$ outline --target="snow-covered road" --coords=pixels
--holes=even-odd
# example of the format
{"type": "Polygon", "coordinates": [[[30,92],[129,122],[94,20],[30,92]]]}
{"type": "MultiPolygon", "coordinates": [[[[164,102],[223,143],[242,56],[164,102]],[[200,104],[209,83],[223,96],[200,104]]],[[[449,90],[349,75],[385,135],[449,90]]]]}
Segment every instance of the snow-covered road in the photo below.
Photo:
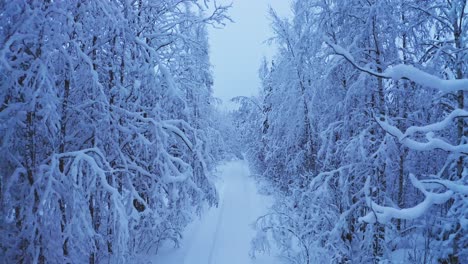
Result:
{"type": "Polygon", "coordinates": [[[231,161],[219,167],[221,177],[217,185],[220,196],[219,206],[206,212],[201,219],[197,220],[188,227],[180,248],[176,249],[164,249],[152,259],[152,263],[171,264],[271,264],[280,263],[274,257],[260,256],[253,260],[249,256],[251,240],[254,235],[252,224],[258,216],[265,213],[268,202],[267,198],[258,194],[255,183],[249,176],[249,170],[245,161],[231,161]]]}

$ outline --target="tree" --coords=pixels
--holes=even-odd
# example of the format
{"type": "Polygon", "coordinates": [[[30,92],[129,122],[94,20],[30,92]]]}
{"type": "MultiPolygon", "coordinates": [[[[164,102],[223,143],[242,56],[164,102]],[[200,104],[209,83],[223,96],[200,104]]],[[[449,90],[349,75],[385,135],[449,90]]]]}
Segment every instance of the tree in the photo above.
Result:
{"type": "Polygon", "coordinates": [[[0,255],[2,259],[20,263],[107,262],[124,263],[143,250],[157,250],[161,242],[171,239],[177,245],[182,230],[204,204],[215,205],[217,197],[209,172],[218,157],[209,157],[210,143],[206,138],[212,132],[200,128],[199,122],[211,122],[211,75],[209,68],[205,27],[209,24],[222,24],[226,17],[227,6],[215,6],[213,14],[206,14],[209,2],[181,1],[153,1],[139,0],[132,2],[123,1],[105,2],[23,1],[0,4],[1,55],[0,130],[2,159],[0,163],[1,185],[1,224],[0,255]],[[203,67],[195,69],[193,64],[203,62],[203,67]]]}
{"type": "Polygon", "coordinates": [[[275,122],[287,128],[277,137],[267,137],[256,145],[267,145],[265,157],[277,152],[284,157],[294,157],[298,152],[285,146],[288,142],[300,141],[301,137],[295,130],[308,122],[299,120],[287,107],[299,112],[304,109],[301,103],[287,100],[300,98],[294,89],[296,76],[303,76],[307,82],[305,91],[312,134],[307,141],[312,147],[311,163],[315,163],[314,169],[307,168],[303,173],[293,172],[294,162],[279,159],[266,163],[263,178],[275,187],[281,186],[283,193],[275,192],[276,202],[269,214],[259,218],[256,248],[261,250],[273,239],[291,263],[324,262],[368,262],[391,261],[397,253],[405,255],[407,261],[427,263],[432,260],[458,262],[464,255],[462,238],[465,231],[457,223],[465,218],[464,185],[458,165],[464,160],[463,148],[464,110],[459,103],[466,85],[456,74],[457,65],[465,69],[459,58],[465,56],[465,48],[455,43],[455,31],[464,36],[466,1],[438,2],[428,8],[419,1],[297,1],[293,1],[294,16],[292,21],[274,18],[275,38],[279,39],[280,49],[275,60],[276,69],[269,72],[268,79],[273,85],[263,103],[268,106],[268,128],[273,134],[275,122]],[[422,217],[391,220],[392,216],[401,215],[398,208],[415,206],[421,208],[418,201],[443,191],[429,184],[437,174],[435,182],[458,179],[455,186],[462,189],[453,195],[444,194],[447,202],[437,207],[425,206],[433,214],[422,217]],[[411,188],[411,173],[427,179],[413,181],[423,193],[411,188]],[[290,56],[292,50],[296,55],[296,63],[284,63],[290,56]],[[427,143],[422,134],[436,129],[438,136],[429,133],[427,143]],[[415,239],[428,241],[424,245],[407,243],[415,239]],[[377,221],[359,221],[359,219],[371,219],[373,214],[377,221]],[[283,171],[274,167],[282,164],[283,171]],[[393,209],[400,213],[389,214],[393,209]],[[431,123],[446,124],[442,127],[431,123]],[[283,82],[287,88],[279,88],[283,82]]]}

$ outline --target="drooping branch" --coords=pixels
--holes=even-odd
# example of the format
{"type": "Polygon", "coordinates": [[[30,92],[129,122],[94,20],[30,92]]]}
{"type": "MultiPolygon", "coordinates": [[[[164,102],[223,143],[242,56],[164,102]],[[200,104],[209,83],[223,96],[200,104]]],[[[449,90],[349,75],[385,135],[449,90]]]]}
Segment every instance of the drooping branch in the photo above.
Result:
{"type": "Polygon", "coordinates": [[[245,96],[237,96],[235,97],[234,97],[230,100],[231,102],[240,103],[248,102],[252,104],[257,107],[260,111],[261,112],[263,111],[260,105],[256,102],[250,98],[245,96]]]}
{"type": "Polygon", "coordinates": [[[404,133],[396,127],[389,124],[384,116],[376,118],[377,123],[388,133],[399,139],[399,142],[411,149],[421,151],[427,151],[437,149],[441,149],[448,152],[464,155],[468,155],[468,144],[453,145],[441,139],[434,137],[434,131],[439,131],[444,129],[450,125],[451,121],[457,118],[461,118],[468,117],[468,111],[457,109],[452,112],[443,120],[439,122],[420,127],[416,126],[413,126],[407,129],[404,133]],[[418,133],[426,133],[427,142],[419,142],[410,138],[413,134],[418,133]]]}
{"type": "Polygon", "coordinates": [[[386,70],[381,73],[374,71],[371,69],[361,66],[356,62],[351,54],[347,50],[340,46],[332,43],[330,40],[325,42],[333,49],[336,54],[341,56],[344,58],[356,68],[361,71],[380,78],[398,80],[403,79],[412,81],[422,86],[437,89],[444,92],[468,91],[468,79],[462,79],[446,80],[418,69],[410,65],[400,64],[393,66],[389,66],[386,70]]]}
{"type": "MultiPolygon", "coordinates": [[[[441,193],[428,192],[424,186],[424,182],[418,181],[413,174],[410,174],[410,180],[414,187],[418,189],[424,194],[425,198],[424,200],[413,207],[401,209],[392,207],[381,206],[371,200],[369,196],[369,191],[366,191],[366,200],[371,212],[364,216],[359,218],[360,222],[374,223],[378,222],[383,224],[387,223],[392,219],[399,219],[412,220],[420,217],[427,212],[432,205],[437,204],[442,204],[448,201],[455,193],[452,189],[441,193]]],[[[370,178],[367,179],[365,188],[368,190],[370,186],[370,178]]]]}

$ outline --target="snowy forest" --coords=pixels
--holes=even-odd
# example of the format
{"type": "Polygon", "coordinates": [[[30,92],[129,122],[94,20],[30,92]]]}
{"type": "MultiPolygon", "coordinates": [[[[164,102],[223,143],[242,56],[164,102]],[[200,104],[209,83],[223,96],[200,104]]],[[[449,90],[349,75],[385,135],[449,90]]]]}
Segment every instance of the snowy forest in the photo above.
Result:
{"type": "Polygon", "coordinates": [[[259,62],[260,86],[258,95],[234,97],[239,108],[227,112],[220,109],[220,100],[214,96],[208,27],[222,28],[233,21],[229,14],[231,6],[211,0],[15,0],[0,2],[0,263],[87,263],[236,264],[259,263],[263,255],[273,255],[270,264],[357,263],[468,263],[468,0],[293,0],[290,4],[293,17],[283,18],[272,8],[268,15],[274,35],[267,41],[277,48],[276,55],[259,62]],[[234,219],[255,199],[245,193],[256,188],[261,196],[269,197],[271,203],[239,229],[253,230],[244,245],[249,261],[224,255],[225,261],[214,261],[213,250],[221,243],[217,250],[236,250],[235,244],[201,234],[203,243],[210,243],[209,258],[202,260],[185,256],[182,262],[148,258],[166,253],[167,248],[185,248],[187,230],[217,208],[221,210],[207,226],[235,236],[236,227],[224,227],[219,223],[230,205],[240,209],[222,220],[238,225],[245,222],[234,219]],[[240,192],[229,192],[228,185],[220,185],[220,171],[238,167],[219,165],[238,159],[246,161],[225,183],[238,184],[240,192]]]}

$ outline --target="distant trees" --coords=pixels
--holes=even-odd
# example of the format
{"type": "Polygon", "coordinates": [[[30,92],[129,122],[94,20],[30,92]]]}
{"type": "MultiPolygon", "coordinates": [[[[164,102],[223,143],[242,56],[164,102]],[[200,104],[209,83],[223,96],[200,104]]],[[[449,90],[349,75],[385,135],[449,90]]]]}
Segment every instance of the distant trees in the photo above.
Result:
{"type": "Polygon", "coordinates": [[[17,263],[32,263],[101,262],[124,263],[140,252],[157,249],[162,241],[171,240],[178,244],[181,230],[204,204],[216,204],[217,196],[209,172],[220,155],[213,142],[220,136],[209,127],[214,109],[206,30],[206,25],[223,23],[226,18],[226,7],[216,5],[212,14],[206,14],[209,2],[184,1],[13,1],[0,4],[0,165],[0,201],[1,205],[0,232],[0,259],[17,263]]]}
{"type": "Polygon", "coordinates": [[[270,213],[257,220],[258,235],[253,246],[261,252],[274,240],[290,263],[344,263],[389,261],[459,263],[468,258],[466,249],[467,185],[467,130],[466,100],[468,60],[467,45],[467,1],[434,1],[429,4],[418,1],[296,1],[292,2],[294,18],[290,21],[279,18],[272,12],[273,27],[279,50],[273,62],[261,67],[263,82],[262,106],[265,111],[256,115],[258,120],[265,120],[262,126],[254,122],[262,138],[248,146],[256,156],[260,178],[278,192],[274,192],[277,200],[270,213]]]}

